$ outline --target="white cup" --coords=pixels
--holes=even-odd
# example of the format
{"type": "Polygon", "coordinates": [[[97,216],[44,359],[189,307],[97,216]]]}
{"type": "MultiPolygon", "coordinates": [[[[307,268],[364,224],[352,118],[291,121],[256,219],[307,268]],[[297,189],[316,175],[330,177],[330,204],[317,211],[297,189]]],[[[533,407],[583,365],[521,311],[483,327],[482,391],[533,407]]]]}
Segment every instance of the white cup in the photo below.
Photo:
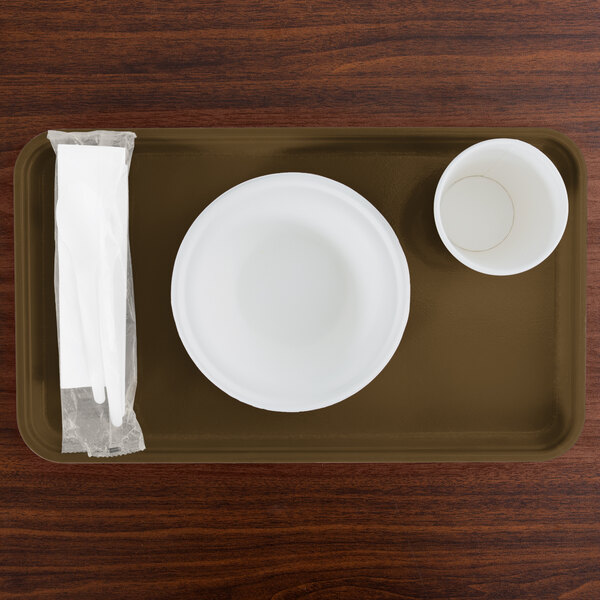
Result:
{"type": "Polygon", "coordinates": [[[491,275],[512,275],[531,269],[548,257],[557,246],[564,232],[568,216],[568,197],[565,185],[556,167],[546,155],[532,145],[516,139],[497,138],[478,143],[461,152],[448,166],[439,181],[434,197],[434,214],[437,230],[444,244],[454,257],[471,269],[491,275]]]}

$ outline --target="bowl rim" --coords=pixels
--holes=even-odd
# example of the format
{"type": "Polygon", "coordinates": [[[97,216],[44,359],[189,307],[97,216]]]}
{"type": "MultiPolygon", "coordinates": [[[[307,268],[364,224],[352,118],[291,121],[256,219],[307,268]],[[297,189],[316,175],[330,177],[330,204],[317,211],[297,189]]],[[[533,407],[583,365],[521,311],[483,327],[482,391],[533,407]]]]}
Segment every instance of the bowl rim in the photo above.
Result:
{"type": "Polygon", "coordinates": [[[297,172],[279,172],[248,179],[228,189],[204,208],[192,223],[182,240],[174,264],[171,281],[171,307],[177,331],[188,354],[199,370],[215,385],[230,396],[248,405],[267,410],[281,412],[303,412],[327,407],[342,401],[358,392],[371,382],[386,366],[398,348],[406,327],[410,310],[410,277],[407,260],[396,234],[387,220],[368,200],[348,186],[332,179],[311,173],[297,172]],[[205,353],[191,343],[191,329],[183,306],[183,283],[186,271],[191,259],[191,246],[195,232],[219,205],[245,188],[271,183],[276,186],[280,181],[282,185],[300,185],[322,189],[353,205],[370,224],[383,242],[394,269],[390,271],[395,277],[398,302],[390,324],[388,338],[378,349],[377,358],[370,369],[366,369],[361,377],[352,379],[348,385],[340,387],[339,391],[326,397],[300,402],[293,402],[288,398],[285,406],[278,405],[278,400],[239,384],[220,370],[205,353]]]}

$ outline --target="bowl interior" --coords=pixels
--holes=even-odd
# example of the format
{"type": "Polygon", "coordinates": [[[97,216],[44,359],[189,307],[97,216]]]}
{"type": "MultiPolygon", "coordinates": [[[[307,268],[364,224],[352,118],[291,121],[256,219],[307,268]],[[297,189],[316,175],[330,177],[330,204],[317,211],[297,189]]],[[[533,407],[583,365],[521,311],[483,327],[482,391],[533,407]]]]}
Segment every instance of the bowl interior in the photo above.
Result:
{"type": "Polygon", "coordinates": [[[200,370],[225,392],[249,404],[270,410],[299,411],[327,406],[350,396],[372,380],[391,358],[401,338],[408,315],[409,283],[407,263],[393,230],[377,210],[356,192],[337,182],[311,174],[284,173],[253,179],[227,191],[201,213],[186,235],[176,259],[172,285],[172,304],[177,327],[186,349],[200,370]]]}

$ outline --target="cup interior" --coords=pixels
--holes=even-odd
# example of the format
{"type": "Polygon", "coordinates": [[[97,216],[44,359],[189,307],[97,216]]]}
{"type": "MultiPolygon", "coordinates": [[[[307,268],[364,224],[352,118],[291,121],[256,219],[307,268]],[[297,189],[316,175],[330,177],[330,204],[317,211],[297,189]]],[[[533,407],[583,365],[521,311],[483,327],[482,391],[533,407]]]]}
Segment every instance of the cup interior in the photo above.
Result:
{"type": "Polygon", "coordinates": [[[509,139],[493,139],[473,145],[456,157],[444,172],[436,190],[434,212],[437,228],[446,246],[457,259],[477,271],[497,275],[508,275],[525,271],[542,262],[554,249],[562,237],[568,217],[568,195],[563,181],[553,162],[537,148],[519,140],[509,139]]]}

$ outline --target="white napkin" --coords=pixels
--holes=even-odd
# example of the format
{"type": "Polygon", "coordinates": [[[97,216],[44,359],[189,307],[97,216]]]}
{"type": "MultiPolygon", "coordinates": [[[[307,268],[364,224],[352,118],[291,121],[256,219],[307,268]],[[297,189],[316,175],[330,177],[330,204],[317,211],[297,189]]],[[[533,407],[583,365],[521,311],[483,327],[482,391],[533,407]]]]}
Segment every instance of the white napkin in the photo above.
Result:
{"type": "Polygon", "coordinates": [[[92,387],[95,401],[101,404],[105,399],[105,388],[112,425],[121,426],[125,410],[125,363],[128,244],[128,173],[125,147],[59,144],[57,148],[57,176],[56,231],[58,252],[59,346],[60,388],[92,387]]]}

